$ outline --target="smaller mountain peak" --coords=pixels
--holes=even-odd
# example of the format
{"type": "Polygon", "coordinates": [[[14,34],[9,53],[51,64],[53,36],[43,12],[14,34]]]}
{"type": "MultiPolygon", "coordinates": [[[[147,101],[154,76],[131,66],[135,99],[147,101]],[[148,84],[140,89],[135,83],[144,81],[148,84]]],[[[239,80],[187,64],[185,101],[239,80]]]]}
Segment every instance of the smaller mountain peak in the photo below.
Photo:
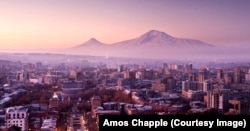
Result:
{"type": "Polygon", "coordinates": [[[90,39],[83,43],[72,48],[78,48],[84,46],[96,46],[103,45],[105,44],[101,42],[94,38],[90,38],[90,39]]]}
{"type": "Polygon", "coordinates": [[[87,41],[99,41],[95,38],[91,38],[87,41]]]}
{"type": "Polygon", "coordinates": [[[103,44],[103,43],[99,41],[95,38],[90,38],[89,40],[84,43],[86,44],[90,44],[91,45],[96,44],[94,45],[99,44],[103,44]]]}

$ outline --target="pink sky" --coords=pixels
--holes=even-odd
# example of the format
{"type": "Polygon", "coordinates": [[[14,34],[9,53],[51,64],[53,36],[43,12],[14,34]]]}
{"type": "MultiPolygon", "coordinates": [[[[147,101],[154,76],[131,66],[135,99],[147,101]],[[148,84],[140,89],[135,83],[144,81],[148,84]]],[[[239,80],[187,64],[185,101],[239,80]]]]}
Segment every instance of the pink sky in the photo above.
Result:
{"type": "Polygon", "coordinates": [[[246,0],[206,0],[202,1],[198,0],[180,0],[176,1],[170,0],[57,0],[42,0],[38,1],[32,0],[6,0],[0,2],[0,50],[15,49],[37,49],[41,48],[50,49],[59,49],[71,47],[82,43],[93,37],[104,43],[111,44],[115,42],[121,41],[137,37],[151,29],[162,31],[175,37],[196,39],[216,45],[224,45],[228,44],[233,45],[246,45],[250,43],[250,1],[246,0]]]}

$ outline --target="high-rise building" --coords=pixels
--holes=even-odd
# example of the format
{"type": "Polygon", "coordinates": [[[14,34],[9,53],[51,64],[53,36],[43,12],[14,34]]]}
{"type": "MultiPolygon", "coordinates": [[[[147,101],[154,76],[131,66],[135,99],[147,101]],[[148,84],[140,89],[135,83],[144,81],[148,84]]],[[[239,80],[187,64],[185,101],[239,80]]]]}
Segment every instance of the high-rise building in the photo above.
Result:
{"type": "Polygon", "coordinates": [[[21,106],[13,106],[15,107],[10,107],[6,109],[5,117],[6,127],[7,129],[14,125],[21,128],[21,131],[27,131],[28,129],[28,108],[21,106]]]}
{"type": "Polygon", "coordinates": [[[182,91],[186,91],[190,90],[195,91],[203,91],[203,83],[201,82],[196,81],[192,81],[186,80],[188,81],[182,81],[182,91]]]}
{"type": "Polygon", "coordinates": [[[245,75],[245,81],[246,83],[250,83],[250,68],[247,73],[245,75]]]}
{"type": "Polygon", "coordinates": [[[24,79],[24,71],[22,70],[23,71],[18,71],[16,75],[16,79],[20,81],[23,81],[24,79]]]}
{"type": "Polygon", "coordinates": [[[123,72],[124,70],[124,66],[123,65],[119,65],[117,69],[118,72],[123,72]]]}
{"type": "Polygon", "coordinates": [[[208,74],[206,69],[200,69],[198,73],[198,81],[201,82],[202,82],[208,78],[208,74]]]}
{"type": "Polygon", "coordinates": [[[222,79],[223,77],[223,70],[221,69],[217,69],[216,76],[217,79],[222,79]]]}
{"type": "Polygon", "coordinates": [[[123,76],[124,79],[129,79],[127,78],[135,79],[136,77],[136,72],[135,71],[131,71],[127,70],[128,71],[124,71],[123,76]]]}
{"type": "Polygon", "coordinates": [[[137,76],[135,76],[137,80],[138,79],[143,79],[144,77],[143,78],[143,73],[141,71],[137,71],[135,75],[137,76]]]}
{"type": "Polygon", "coordinates": [[[206,91],[204,87],[205,84],[202,82],[195,81],[191,81],[187,80],[188,81],[182,81],[182,97],[186,99],[193,100],[198,100],[202,101],[205,94],[205,90],[206,91]]]}
{"type": "Polygon", "coordinates": [[[234,70],[234,72],[233,83],[238,84],[241,82],[241,77],[240,79],[241,75],[241,71],[239,67],[235,67],[234,70]]]}
{"type": "Polygon", "coordinates": [[[221,89],[219,90],[208,91],[207,94],[207,108],[211,108],[216,110],[218,113],[222,113],[222,114],[226,112],[228,112],[229,108],[230,91],[231,90],[223,89],[221,89]]]}
{"type": "Polygon", "coordinates": [[[203,83],[203,92],[207,92],[208,91],[213,90],[213,85],[211,81],[207,80],[206,79],[203,83]]]}
{"type": "Polygon", "coordinates": [[[189,64],[184,65],[184,68],[185,72],[191,72],[193,69],[193,65],[191,63],[189,64]]]}
{"type": "Polygon", "coordinates": [[[224,74],[224,77],[225,85],[228,86],[232,83],[233,83],[233,76],[232,72],[228,72],[224,74]]]}

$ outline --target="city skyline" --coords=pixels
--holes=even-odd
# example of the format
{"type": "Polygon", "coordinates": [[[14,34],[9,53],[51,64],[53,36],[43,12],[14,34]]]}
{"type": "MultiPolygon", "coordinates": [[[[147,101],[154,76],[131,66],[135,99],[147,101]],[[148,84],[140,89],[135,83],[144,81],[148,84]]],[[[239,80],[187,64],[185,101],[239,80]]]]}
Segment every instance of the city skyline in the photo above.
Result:
{"type": "Polygon", "coordinates": [[[0,39],[1,50],[45,49],[60,49],[72,47],[80,44],[91,38],[95,38],[102,42],[110,44],[124,40],[134,38],[147,31],[153,29],[162,31],[172,36],[179,38],[188,38],[197,39],[218,46],[239,46],[248,47],[250,31],[248,24],[250,21],[249,15],[250,9],[250,2],[246,0],[223,0],[219,1],[215,0],[203,1],[194,0],[188,1],[181,0],[177,1],[163,0],[152,1],[148,0],[137,1],[129,0],[128,1],[114,0],[90,1],[86,0],[82,1],[78,0],[70,1],[65,0],[57,1],[51,1],[47,0],[39,1],[26,0],[22,1],[14,0],[9,1],[0,1],[1,10],[0,15],[1,16],[0,31],[1,38],[0,39]]]}

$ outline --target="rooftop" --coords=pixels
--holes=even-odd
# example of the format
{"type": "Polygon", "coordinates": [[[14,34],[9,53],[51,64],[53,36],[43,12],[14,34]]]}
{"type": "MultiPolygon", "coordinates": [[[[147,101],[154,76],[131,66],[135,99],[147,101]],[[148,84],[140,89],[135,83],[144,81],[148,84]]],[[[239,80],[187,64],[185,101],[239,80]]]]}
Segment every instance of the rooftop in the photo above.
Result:
{"type": "Polygon", "coordinates": [[[8,113],[11,112],[23,112],[21,111],[25,112],[23,111],[27,112],[28,110],[29,109],[23,106],[14,106],[12,107],[7,108],[6,112],[8,113]]]}

